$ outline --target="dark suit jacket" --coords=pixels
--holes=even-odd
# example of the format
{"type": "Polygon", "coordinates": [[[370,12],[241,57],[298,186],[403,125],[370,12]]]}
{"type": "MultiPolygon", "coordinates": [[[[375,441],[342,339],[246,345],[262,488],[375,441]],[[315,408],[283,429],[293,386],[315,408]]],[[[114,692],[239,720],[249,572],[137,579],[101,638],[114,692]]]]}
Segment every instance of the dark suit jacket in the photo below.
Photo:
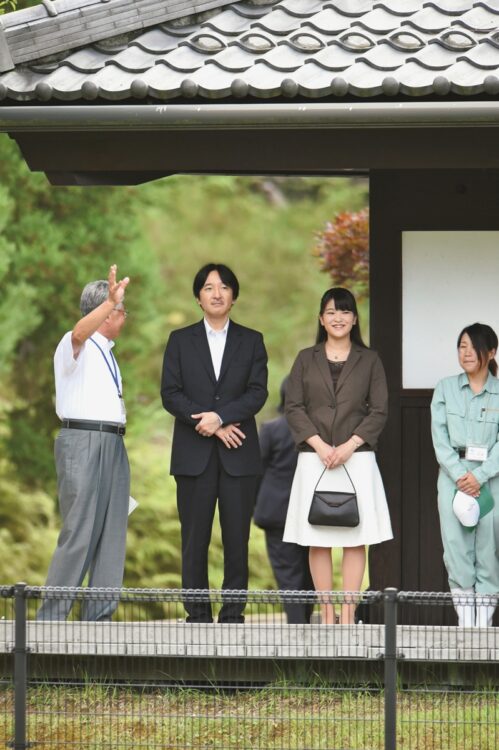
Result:
{"type": "Polygon", "coordinates": [[[298,456],[290,430],[285,417],[281,416],[261,425],[259,437],[264,471],[258,494],[254,515],[254,521],[260,528],[284,528],[292,483],[298,456]]]}
{"type": "Polygon", "coordinates": [[[316,434],[329,444],[339,445],[349,439],[354,433],[360,437],[374,450],[387,418],[388,395],[385,373],[376,351],[353,344],[337,384],[335,393],[323,343],[301,351],[298,355],[291,371],[286,392],[285,414],[296,444],[303,450],[306,439],[316,434]]]}
{"type": "Polygon", "coordinates": [[[175,475],[198,476],[206,467],[212,450],[218,450],[223,467],[231,476],[258,475],[262,469],[256,426],[254,415],[261,409],[267,398],[267,355],[261,333],[230,321],[219,379],[215,377],[204,321],[172,332],[167,343],[164,358],[161,389],[162,401],[165,409],[175,417],[170,473],[175,475]],[[216,411],[225,424],[238,422],[246,437],[241,447],[228,450],[216,435],[209,438],[200,436],[194,429],[199,420],[192,419],[190,415],[205,411],[216,411]]]}

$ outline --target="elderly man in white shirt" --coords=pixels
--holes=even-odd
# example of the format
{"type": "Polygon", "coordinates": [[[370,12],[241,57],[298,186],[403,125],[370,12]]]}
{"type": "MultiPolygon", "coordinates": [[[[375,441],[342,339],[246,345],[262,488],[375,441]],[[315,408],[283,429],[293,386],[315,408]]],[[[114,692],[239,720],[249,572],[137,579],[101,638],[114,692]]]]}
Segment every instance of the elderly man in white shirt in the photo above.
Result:
{"type": "MultiPolygon", "coordinates": [[[[55,441],[55,458],[58,482],[59,504],[63,525],[48,573],[46,586],[80,587],[88,573],[90,587],[121,587],[123,578],[130,481],[129,463],[123,440],[126,418],[120,371],[112,350],[126,319],[124,298],[129,279],[116,280],[117,267],[112,265],[107,279],[91,282],[84,288],[80,302],[82,317],[72,330],[64,335],[55,352],[54,363],[56,394],[56,411],[61,421],[61,429],[55,441]]],[[[61,620],[67,617],[74,600],[71,596],[51,598],[48,593],[36,617],[40,620],[61,620]]],[[[105,599],[97,598],[85,600],[82,609],[82,620],[98,620],[109,619],[117,605],[116,597],[105,599]]]]}

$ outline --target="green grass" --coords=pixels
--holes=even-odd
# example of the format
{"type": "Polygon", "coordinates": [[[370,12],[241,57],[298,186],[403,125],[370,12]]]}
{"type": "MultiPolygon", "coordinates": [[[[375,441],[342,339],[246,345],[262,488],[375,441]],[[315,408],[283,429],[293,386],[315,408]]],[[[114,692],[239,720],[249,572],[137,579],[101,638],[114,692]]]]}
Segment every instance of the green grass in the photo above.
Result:
{"type": "MultiPolygon", "coordinates": [[[[316,750],[346,749],[353,750],[381,750],[384,746],[384,692],[364,688],[343,690],[333,687],[310,688],[276,685],[260,690],[251,689],[228,692],[185,689],[158,689],[146,690],[86,685],[80,688],[72,687],[39,686],[28,691],[28,739],[40,750],[58,747],[91,748],[193,748],[233,748],[239,750],[276,750],[280,748],[316,750]]],[[[499,701],[496,693],[492,690],[475,692],[409,691],[399,693],[397,703],[398,720],[397,733],[398,747],[413,750],[495,750],[498,740],[499,701]]],[[[0,694],[0,742],[7,742],[12,736],[12,692],[4,689],[0,694]]]]}

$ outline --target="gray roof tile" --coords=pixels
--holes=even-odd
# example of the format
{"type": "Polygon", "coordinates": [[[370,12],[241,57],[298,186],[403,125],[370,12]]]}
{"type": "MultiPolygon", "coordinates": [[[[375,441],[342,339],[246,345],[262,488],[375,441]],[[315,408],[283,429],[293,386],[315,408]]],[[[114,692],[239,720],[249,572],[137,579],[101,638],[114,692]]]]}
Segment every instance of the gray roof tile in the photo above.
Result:
{"type": "Polygon", "coordinates": [[[178,35],[174,35],[165,29],[161,28],[155,28],[142,34],[131,43],[131,46],[137,46],[145,51],[153,53],[165,53],[171,51],[177,47],[181,39],[178,35]]]}
{"type": "Polygon", "coordinates": [[[362,56],[363,61],[369,65],[380,70],[391,71],[396,71],[400,66],[404,64],[407,57],[407,53],[392,46],[386,43],[376,45],[362,56]]]}
{"type": "MultiPolygon", "coordinates": [[[[317,65],[313,61],[301,67],[293,77],[298,85],[298,92],[300,95],[312,98],[329,96],[333,94],[333,81],[340,80],[339,76],[317,65]]],[[[346,84],[344,81],[344,86],[346,90],[346,84]]]]}
{"type": "Polygon", "coordinates": [[[211,58],[210,62],[217,65],[221,68],[230,72],[237,73],[248,69],[255,61],[255,55],[239,46],[233,44],[211,58]]]}
{"type": "Polygon", "coordinates": [[[181,72],[188,73],[192,73],[199,69],[206,62],[206,55],[194,49],[187,45],[183,44],[165,56],[164,61],[167,66],[172,69],[181,72]]]}
{"type": "Polygon", "coordinates": [[[446,13],[441,11],[432,5],[430,5],[415,13],[408,18],[403,20],[401,25],[406,25],[422,32],[435,33],[441,32],[449,26],[453,19],[446,13]]]}
{"type": "Polygon", "coordinates": [[[387,11],[383,8],[378,7],[352,22],[352,27],[360,26],[362,28],[376,34],[387,34],[397,28],[400,24],[400,16],[399,16],[387,11]]]}
{"type": "Polygon", "coordinates": [[[499,21],[499,11],[493,11],[485,7],[475,7],[458,18],[458,24],[473,31],[489,32],[497,28],[499,21]]]}
{"type": "Polygon", "coordinates": [[[499,95],[499,0],[251,0],[234,3],[211,0],[109,0],[53,0],[57,15],[50,16],[44,4],[2,17],[4,33],[0,38],[0,60],[7,60],[11,50],[15,69],[0,75],[0,94],[7,104],[13,101],[138,100],[148,97],[159,100],[198,99],[301,97],[394,97],[499,95]],[[168,18],[166,10],[191,7],[190,14],[168,18]],[[29,56],[39,43],[46,53],[30,60],[29,56]],[[27,62],[17,63],[15,55],[28,55],[27,62]],[[69,46],[59,51],[61,35],[69,46]],[[80,43],[87,23],[87,43],[80,43]],[[97,30],[105,35],[93,42],[97,30]]]}
{"type": "Polygon", "coordinates": [[[237,36],[243,31],[249,28],[252,23],[254,22],[255,18],[251,16],[245,16],[238,13],[231,9],[225,11],[205,22],[204,26],[212,29],[228,36],[237,36]]]}
{"type": "MultiPolygon", "coordinates": [[[[453,89],[459,94],[470,96],[482,93],[484,90],[484,78],[483,71],[477,68],[465,60],[456,62],[447,72],[446,76],[451,83],[453,89]]],[[[499,65],[495,68],[487,72],[490,73],[499,72],[499,65]]]]}
{"type": "Polygon", "coordinates": [[[288,44],[280,44],[256,60],[255,66],[263,63],[276,70],[284,72],[292,72],[298,69],[304,63],[306,58],[310,56],[310,50],[306,51],[299,51],[288,44]]]}
{"type": "Polygon", "coordinates": [[[323,32],[327,34],[336,34],[346,30],[350,27],[352,20],[343,14],[341,14],[333,8],[329,7],[308,18],[304,25],[306,25],[323,32]]]}
{"type": "Polygon", "coordinates": [[[293,30],[297,29],[301,25],[302,19],[285,11],[279,7],[278,7],[260,19],[252,23],[252,28],[260,28],[272,33],[284,35],[293,30]]]}
{"type": "Polygon", "coordinates": [[[397,80],[399,81],[401,93],[411,96],[425,96],[433,94],[433,83],[438,74],[436,71],[432,70],[413,62],[409,62],[400,68],[397,74],[397,80]]]}
{"type": "Polygon", "coordinates": [[[453,15],[457,16],[471,9],[476,4],[476,0],[430,0],[424,4],[430,6],[449,15],[453,15]]]}
{"type": "Polygon", "coordinates": [[[314,55],[313,62],[325,70],[332,72],[337,72],[342,71],[353,65],[358,57],[358,52],[348,50],[336,43],[331,44],[333,45],[328,46],[314,55]]]}
{"type": "Polygon", "coordinates": [[[488,40],[484,40],[481,43],[469,50],[461,54],[457,59],[460,60],[465,60],[472,64],[476,68],[484,70],[490,70],[499,66],[499,46],[495,43],[493,43],[488,40]]]}
{"type": "MultiPolygon", "coordinates": [[[[59,66],[68,66],[77,72],[86,73],[93,73],[98,71],[104,66],[106,62],[114,57],[111,53],[98,51],[94,49],[83,49],[69,55],[59,66]]],[[[37,68],[41,69],[45,66],[43,64],[36,66],[29,66],[33,69],[37,68]]],[[[57,67],[57,63],[51,61],[50,65],[57,67]]]]}
{"type": "Polygon", "coordinates": [[[458,56],[459,52],[455,50],[451,50],[438,43],[433,43],[424,47],[413,55],[407,57],[407,62],[415,62],[421,66],[434,71],[444,71],[454,63],[458,56]]]}
{"type": "MultiPolygon", "coordinates": [[[[379,0],[379,2],[375,3],[375,7],[381,7],[389,11],[394,14],[401,16],[408,16],[416,12],[421,9],[421,4],[420,0],[379,0]]],[[[471,4],[471,0],[467,0],[469,1],[471,4]]]]}
{"type": "Polygon", "coordinates": [[[317,13],[321,11],[324,4],[322,0],[313,0],[309,3],[304,3],[303,0],[282,0],[280,7],[291,14],[299,17],[308,18],[313,13],[317,13]]]}
{"type": "Polygon", "coordinates": [[[372,0],[332,0],[327,5],[334,8],[345,15],[351,17],[357,17],[369,12],[373,9],[373,4],[372,0]]]}

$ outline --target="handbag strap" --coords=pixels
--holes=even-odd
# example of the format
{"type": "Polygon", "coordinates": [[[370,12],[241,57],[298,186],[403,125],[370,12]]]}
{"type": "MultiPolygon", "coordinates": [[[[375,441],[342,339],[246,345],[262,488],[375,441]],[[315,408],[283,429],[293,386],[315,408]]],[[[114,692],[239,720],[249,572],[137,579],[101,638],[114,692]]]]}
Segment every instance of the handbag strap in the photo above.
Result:
{"type": "MultiPolygon", "coordinates": [[[[345,471],[352,486],[354,492],[356,493],[356,488],[346,467],[344,463],[341,466],[345,471]]],[[[314,488],[314,493],[317,489],[318,485],[324,474],[327,469],[325,466],[314,488]]]]}

